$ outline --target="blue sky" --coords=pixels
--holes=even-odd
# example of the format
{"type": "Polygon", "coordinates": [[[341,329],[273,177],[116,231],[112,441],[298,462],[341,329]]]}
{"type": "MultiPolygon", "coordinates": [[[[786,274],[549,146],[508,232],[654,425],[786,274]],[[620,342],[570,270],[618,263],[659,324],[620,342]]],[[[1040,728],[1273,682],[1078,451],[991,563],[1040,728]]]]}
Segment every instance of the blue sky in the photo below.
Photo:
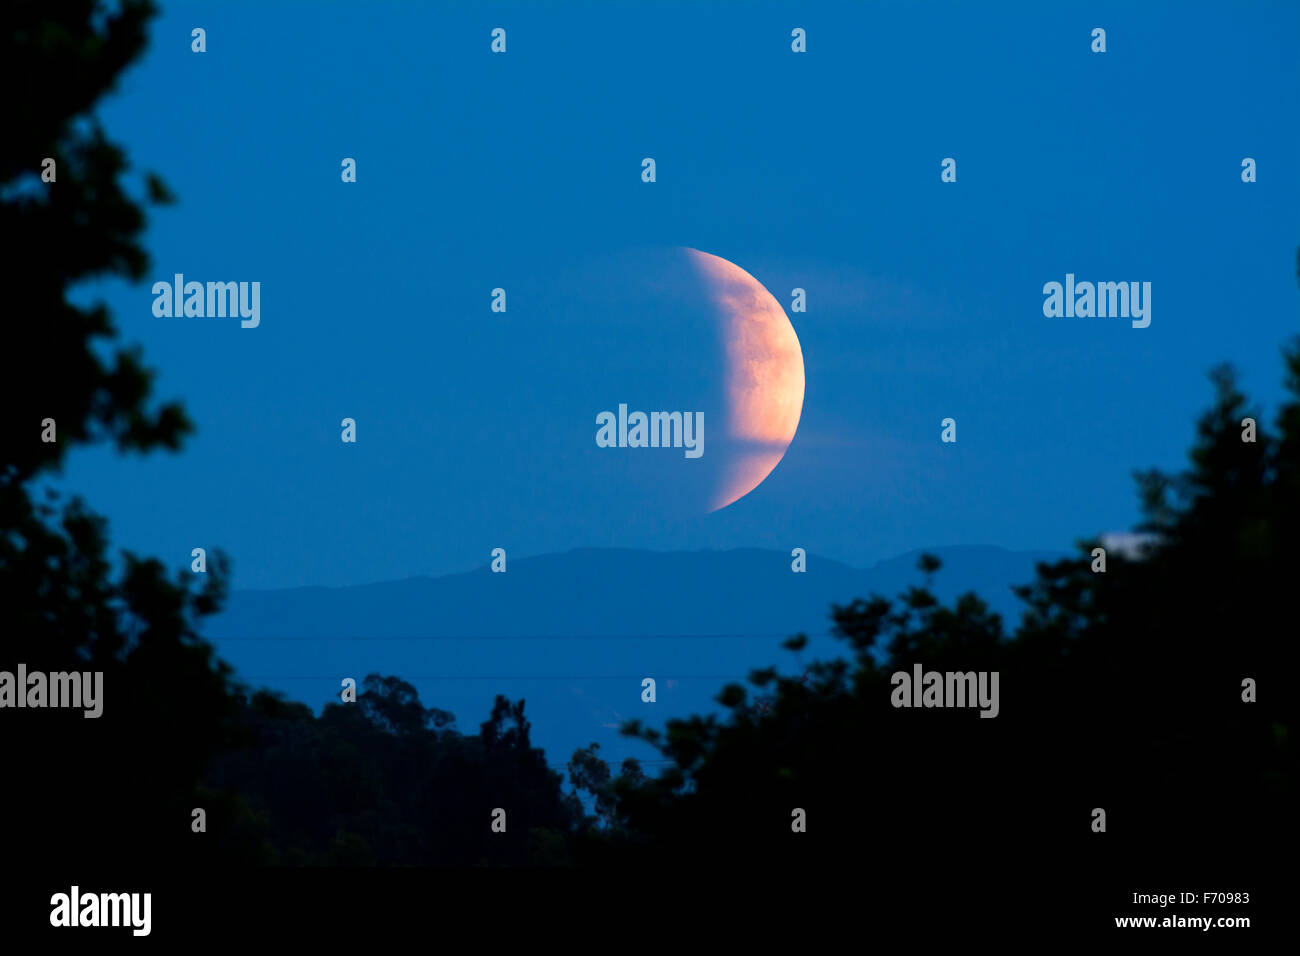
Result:
{"type": "Polygon", "coordinates": [[[1267,410],[1280,398],[1279,344],[1298,330],[1295,272],[1300,169],[1300,8],[1293,4],[817,5],[378,4],[164,4],[149,52],[99,114],[139,169],[158,170],[180,202],[151,216],[149,281],[82,288],[108,301],[123,332],[158,370],[157,396],[183,399],[199,429],[181,454],[126,459],[101,449],[74,453],[62,481],[110,518],[114,543],[183,566],[196,545],[230,552],[238,588],[352,584],[472,569],[503,545],[513,558],[585,547],[681,549],[797,546],[860,566],[918,547],[969,544],[1052,549],[1135,521],[1134,468],[1179,466],[1209,392],[1205,371],[1226,359],[1267,410]],[[670,507],[673,489],[594,441],[596,412],[618,405],[683,409],[717,374],[691,333],[698,315],[648,291],[659,249],[693,246],[740,264],[789,308],[791,288],[807,289],[808,312],[790,315],[802,346],[807,384],[801,425],[782,463],[755,492],[718,514],[681,516],[670,507]],[[1123,320],[1044,318],[1041,286],[1070,272],[1082,279],[1152,282],[1152,326],[1139,331],[1123,320]],[[154,317],[150,284],[179,272],[197,281],[261,281],[261,324],[154,317]],[[958,420],[958,444],[939,442],[941,418],[958,420]],[[357,419],[359,443],[339,442],[342,417],[357,419]],[[358,183],[339,182],[342,158],[357,158],[358,183]],[[490,30],[507,29],[508,53],[490,53],[490,30]],[[942,158],[958,160],[958,182],[940,183],[942,158]],[[207,53],[190,52],[191,28],[207,29],[207,53]],[[792,28],[807,29],[808,53],[790,52],[792,28]],[[490,291],[507,288],[508,312],[490,312],[490,291]],[[1090,31],[1107,29],[1107,53],[1090,52],[1090,31]],[[1258,161],[1258,183],[1240,182],[1245,156],[1258,161]],[[658,182],[640,182],[644,156],[656,158],[658,182]]]}

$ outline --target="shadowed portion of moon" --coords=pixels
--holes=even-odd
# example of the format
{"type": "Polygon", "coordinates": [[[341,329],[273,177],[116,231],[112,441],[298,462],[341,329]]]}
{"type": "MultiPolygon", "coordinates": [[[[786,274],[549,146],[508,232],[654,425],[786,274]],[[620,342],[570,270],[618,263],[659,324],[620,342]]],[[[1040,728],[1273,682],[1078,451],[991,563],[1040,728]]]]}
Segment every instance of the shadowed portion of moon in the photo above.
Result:
{"type": "Polygon", "coordinates": [[[752,276],[728,260],[693,249],[686,249],[687,256],[702,279],[712,303],[725,351],[725,385],[726,419],[722,453],[724,459],[709,502],[710,512],[726,507],[756,488],[780,462],[795,434],[801,415],[805,385],[802,351],[792,324],[776,299],[752,276]]]}

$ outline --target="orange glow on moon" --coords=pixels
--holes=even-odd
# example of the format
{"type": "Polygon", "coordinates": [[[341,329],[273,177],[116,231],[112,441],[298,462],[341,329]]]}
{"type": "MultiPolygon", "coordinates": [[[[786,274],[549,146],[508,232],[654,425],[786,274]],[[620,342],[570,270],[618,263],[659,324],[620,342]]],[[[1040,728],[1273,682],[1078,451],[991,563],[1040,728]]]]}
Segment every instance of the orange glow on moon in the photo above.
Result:
{"type": "Polygon", "coordinates": [[[727,438],[731,448],[711,511],[726,507],[756,488],[780,462],[795,434],[801,415],[805,384],[802,350],[792,324],[776,299],[751,275],[725,259],[693,249],[685,250],[705,280],[721,323],[726,352],[727,438]]]}

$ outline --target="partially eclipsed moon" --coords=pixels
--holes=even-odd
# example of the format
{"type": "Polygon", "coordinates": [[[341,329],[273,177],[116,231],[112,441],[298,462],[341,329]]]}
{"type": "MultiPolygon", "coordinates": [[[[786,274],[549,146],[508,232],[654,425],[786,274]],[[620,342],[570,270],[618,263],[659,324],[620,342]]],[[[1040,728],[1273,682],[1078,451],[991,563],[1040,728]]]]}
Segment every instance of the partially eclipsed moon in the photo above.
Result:
{"type": "Polygon", "coordinates": [[[726,259],[692,249],[685,250],[703,278],[717,312],[726,353],[726,421],[724,466],[709,507],[712,512],[731,504],[757,487],[779,463],[795,434],[801,415],[805,384],[802,350],[792,325],[778,301],[752,276],[726,259]]]}

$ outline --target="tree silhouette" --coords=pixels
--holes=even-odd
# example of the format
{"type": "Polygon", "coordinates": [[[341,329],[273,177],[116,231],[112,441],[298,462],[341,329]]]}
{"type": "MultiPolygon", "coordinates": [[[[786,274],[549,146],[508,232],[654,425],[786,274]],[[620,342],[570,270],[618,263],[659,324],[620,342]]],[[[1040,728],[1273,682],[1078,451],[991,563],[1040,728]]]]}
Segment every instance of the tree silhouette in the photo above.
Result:
{"type": "Polygon", "coordinates": [[[0,228],[8,239],[4,270],[10,305],[6,359],[23,374],[0,375],[0,670],[103,671],[103,716],[87,721],[79,711],[6,708],[0,716],[5,755],[5,851],[10,860],[131,861],[138,865],[530,865],[650,863],[834,868],[868,858],[914,874],[948,860],[1091,868],[1150,857],[1225,859],[1289,844],[1296,794],[1294,589],[1300,562],[1300,343],[1284,349],[1287,399],[1269,428],[1225,368],[1214,370],[1215,402],[1200,420],[1186,471],[1137,475],[1147,551],[1135,555],[1111,549],[1104,574],[1092,570],[1094,541],[1081,542],[1080,557],[1040,566],[1014,633],[973,593],[943,606],[928,587],[939,561],[922,558],[923,583],[893,600],[874,595],[831,609],[846,657],[809,664],[798,677],[767,667],[718,694],[729,714],[670,721],[662,731],[631,723],[624,730],[651,743],[671,764],[652,779],[632,760],[613,775],[592,745],[573,754],[569,795],[532,740],[523,702],[500,697],[476,734],[460,734],[450,713],[422,705],[414,688],[396,676],[369,675],[355,704],[329,703],[318,717],[309,707],[238,686],[198,630],[226,593],[230,563],[214,553],[202,587],[156,560],[124,555],[120,570],[109,565],[106,524],[77,499],[62,500],[41,485],[74,446],[108,442],[125,453],[177,448],[192,427],[178,403],[154,404],[151,375],[137,349],[121,343],[107,308],[69,302],[69,288],[90,278],[142,279],[149,261],[140,243],[147,205],[170,199],[164,183],[148,173],[130,190],[126,157],[97,124],[93,108],[143,50],[152,4],[125,0],[110,10],[90,0],[10,3],[0,68],[11,102],[0,169],[0,228]],[[981,720],[973,710],[893,708],[890,674],[917,665],[940,671],[998,671],[1002,683],[999,717],[981,720]],[[1098,842],[1088,824],[1093,807],[1108,810],[1107,840],[1098,842]],[[207,809],[208,837],[196,842],[189,826],[193,807],[207,809]],[[489,830],[493,807],[507,811],[506,833],[489,830]],[[1256,442],[1241,440],[1245,417],[1259,423],[1256,442]],[[791,831],[794,809],[807,812],[807,833],[791,831]],[[55,181],[41,180],[44,159],[54,159],[55,181]],[[1256,682],[1257,701],[1242,700],[1245,680],[1256,682]]]}
{"type": "MultiPolygon", "coordinates": [[[[939,859],[987,860],[1081,873],[1152,859],[1192,862],[1252,859],[1293,836],[1296,789],[1294,586],[1300,575],[1300,342],[1283,349],[1288,397],[1270,430],[1250,406],[1226,366],[1211,372],[1215,401],[1199,422],[1187,470],[1172,476],[1154,470],[1136,475],[1147,550],[1132,555],[1112,548],[1104,573],[1093,569],[1095,541],[1080,542],[1080,557],[1039,566],[1035,582],[1018,590],[1026,607],[1014,633],[973,593],[943,607],[927,587],[940,562],[923,555],[918,567],[928,582],[891,600],[877,595],[833,608],[834,631],[848,645],[849,657],[811,664],[800,679],[769,667],[750,676],[759,704],[742,684],[727,685],[717,697],[730,714],[669,721],[662,732],[629,721],[623,732],[651,743],[672,764],[656,778],[603,783],[623,828],[609,834],[604,859],[653,861],[677,867],[723,862],[827,872],[847,860],[889,860],[890,873],[920,875],[939,859]],[[1000,716],[980,720],[972,710],[893,708],[889,675],[919,663],[928,671],[998,671],[1001,690],[1000,716]],[[1095,807],[1108,811],[1106,842],[1097,840],[1090,824],[1095,807]],[[807,811],[807,833],[791,832],[795,807],[807,811]],[[1243,418],[1259,423],[1257,441],[1243,441],[1243,418]],[[1247,678],[1257,683],[1257,701],[1243,700],[1247,678]]],[[[798,652],[806,641],[799,635],[785,645],[798,652]]]]}
{"type": "Polygon", "coordinates": [[[8,242],[4,268],[12,320],[7,328],[8,364],[24,373],[0,375],[0,610],[0,671],[103,671],[103,715],[86,720],[80,711],[6,708],[0,716],[8,774],[4,788],[7,852],[14,859],[162,866],[233,864],[516,864],[568,862],[568,844],[584,814],[532,743],[523,703],[500,699],[476,737],[456,733],[450,713],[421,705],[414,688],[395,677],[370,676],[356,704],[329,704],[318,718],[309,707],[241,687],[198,634],[202,618],[218,609],[229,580],[229,561],[215,552],[198,588],[187,569],[170,577],[162,562],[126,554],[116,574],[109,564],[106,523],[77,498],[65,502],[39,486],[74,446],[108,442],[126,453],[177,448],[192,426],[178,403],[151,406],[152,375],[137,348],[122,345],[106,306],[80,307],[67,299],[70,286],[94,277],[140,280],[149,260],[140,242],[147,204],[170,200],[160,178],[147,173],[131,195],[125,154],[100,129],[93,108],[144,49],[152,3],[127,0],[111,10],[88,0],[46,4],[23,0],[8,7],[0,73],[13,95],[0,174],[0,224],[8,242]],[[499,805],[509,813],[506,834],[490,833],[488,812],[499,805]],[[191,830],[193,808],[205,809],[207,831],[200,839],[191,830]],[[53,182],[40,179],[45,157],[55,160],[53,182]],[[45,419],[54,419],[55,441],[44,441],[45,419]]]}
{"type": "Polygon", "coordinates": [[[365,678],[356,704],[330,703],[317,719],[308,708],[265,693],[253,695],[239,721],[250,730],[257,743],[219,755],[208,782],[215,793],[238,794],[253,818],[267,822],[250,846],[247,820],[236,816],[237,829],[212,832],[217,858],[294,865],[413,865],[436,866],[557,865],[570,862],[569,845],[584,822],[580,802],[561,793],[561,775],[547,767],[542,751],[532,746],[523,704],[500,697],[477,735],[461,735],[448,712],[423,709],[413,686],[399,679],[372,674],[365,678]],[[506,811],[506,832],[492,832],[490,812],[498,806],[506,811]]]}
{"type": "Polygon", "coordinates": [[[0,605],[4,610],[3,669],[13,671],[20,662],[33,671],[103,671],[104,714],[96,720],[65,710],[7,710],[3,715],[6,758],[14,772],[5,799],[22,801],[10,833],[16,858],[52,859],[65,852],[83,859],[172,855],[188,832],[194,792],[210,754],[230,737],[228,672],[195,633],[194,621],[215,609],[224,592],[228,563],[216,554],[201,589],[180,575],[170,579],[161,562],[126,555],[116,576],[108,565],[104,523],[76,499],[62,501],[37,485],[77,445],[108,441],[130,452],[177,447],[190,425],[178,404],[150,407],[151,375],[135,349],[123,346],[103,304],[82,308],[66,298],[71,285],[95,277],[142,278],[149,262],[139,242],[145,220],[142,203],[167,201],[167,189],[155,175],[144,176],[137,199],[125,189],[126,159],[95,121],[93,107],[143,49],[151,4],[126,0],[114,13],[85,1],[62,4],[18,3],[9,6],[0,73],[13,95],[0,174],[0,232],[15,241],[6,244],[5,283],[9,306],[7,374],[0,377],[0,455],[0,605]],[[53,183],[40,180],[44,158],[55,160],[53,183]],[[46,419],[53,419],[56,441],[42,441],[46,419]]]}

